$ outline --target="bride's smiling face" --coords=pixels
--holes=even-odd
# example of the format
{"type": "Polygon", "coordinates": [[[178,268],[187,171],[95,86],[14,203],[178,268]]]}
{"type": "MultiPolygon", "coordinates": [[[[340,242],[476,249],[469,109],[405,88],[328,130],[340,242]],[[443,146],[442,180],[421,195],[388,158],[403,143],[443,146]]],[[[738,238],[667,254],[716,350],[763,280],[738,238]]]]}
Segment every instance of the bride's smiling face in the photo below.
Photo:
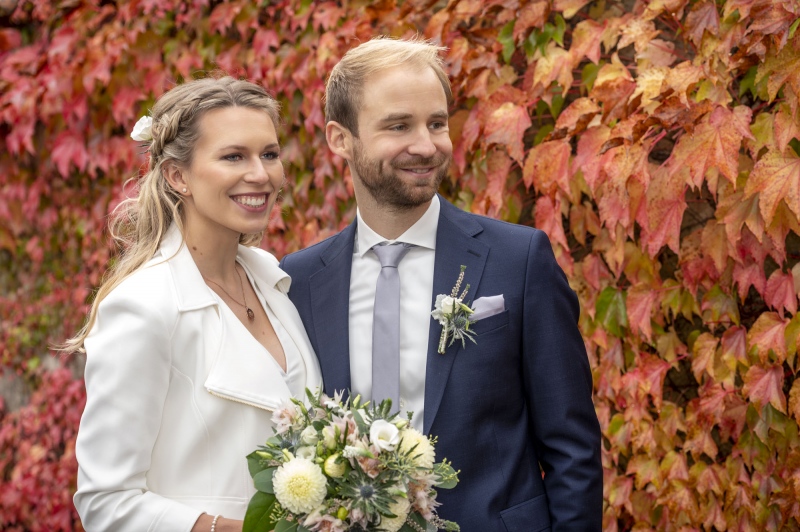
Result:
{"type": "Polygon", "coordinates": [[[199,137],[195,145],[190,164],[180,171],[187,191],[183,193],[186,228],[194,234],[224,233],[228,232],[236,235],[262,232],[268,225],[269,216],[284,178],[277,135],[272,119],[266,112],[244,107],[226,107],[206,112],[199,120],[199,137]]]}

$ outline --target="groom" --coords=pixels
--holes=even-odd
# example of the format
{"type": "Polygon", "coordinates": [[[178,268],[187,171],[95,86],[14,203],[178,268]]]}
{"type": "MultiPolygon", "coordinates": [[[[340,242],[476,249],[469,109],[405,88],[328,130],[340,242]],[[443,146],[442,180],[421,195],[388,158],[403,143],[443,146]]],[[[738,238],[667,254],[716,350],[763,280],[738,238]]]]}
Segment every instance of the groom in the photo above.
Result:
{"type": "Polygon", "coordinates": [[[579,304],[555,258],[544,232],[465,213],[435,194],[450,165],[452,146],[448,128],[449,83],[436,47],[422,41],[375,39],[349,51],[331,73],[326,88],[326,138],[331,150],[348,161],[358,206],[357,219],[341,233],[284,259],[281,266],[292,276],[290,296],[299,311],[321,365],[326,391],[348,390],[374,400],[392,396],[402,411],[414,411],[413,425],[438,439],[436,459],[447,458],[460,473],[460,482],[454,490],[439,490],[440,516],[457,521],[465,532],[593,531],[601,529],[602,479],[600,430],[591,397],[592,379],[583,341],[577,327],[579,304]],[[438,353],[442,325],[430,317],[437,294],[450,294],[464,265],[463,289],[470,284],[465,301],[476,302],[475,343],[457,341],[438,353]]]}

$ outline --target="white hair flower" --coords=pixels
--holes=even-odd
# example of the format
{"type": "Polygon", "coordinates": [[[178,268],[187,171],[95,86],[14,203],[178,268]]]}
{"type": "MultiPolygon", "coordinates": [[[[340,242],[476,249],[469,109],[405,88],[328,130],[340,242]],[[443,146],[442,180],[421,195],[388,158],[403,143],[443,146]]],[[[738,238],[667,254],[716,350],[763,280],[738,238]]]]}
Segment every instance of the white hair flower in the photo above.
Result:
{"type": "Polygon", "coordinates": [[[140,141],[148,141],[152,140],[152,135],[151,130],[153,121],[151,116],[142,116],[136,123],[130,135],[133,140],[140,141]]]}
{"type": "Polygon", "coordinates": [[[370,442],[383,451],[393,451],[399,442],[399,430],[394,424],[382,419],[378,419],[373,422],[370,428],[370,442]]]}
{"type": "Polygon", "coordinates": [[[310,460],[302,458],[295,458],[279,467],[273,477],[273,486],[275,495],[279,503],[290,512],[297,514],[310,512],[319,506],[323,501],[327,492],[326,487],[326,479],[320,467],[310,460]]]}
{"type": "Polygon", "coordinates": [[[400,433],[400,441],[398,451],[403,454],[411,452],[411,459],[416,466],[428,469],[433,467],[435,459],[435,451],[433,446],[428,438],[414,428],[408,427],[400,433]]]}

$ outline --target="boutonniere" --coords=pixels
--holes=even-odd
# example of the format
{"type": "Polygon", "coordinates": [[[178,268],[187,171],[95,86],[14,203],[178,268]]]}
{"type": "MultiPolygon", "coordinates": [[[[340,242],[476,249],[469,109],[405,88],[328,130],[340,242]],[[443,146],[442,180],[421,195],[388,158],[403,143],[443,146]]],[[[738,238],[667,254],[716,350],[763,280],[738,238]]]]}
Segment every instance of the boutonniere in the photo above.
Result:
{"type": "Polygon", "coordinates": [[[468,339],[475,344],[474,332],[469,329],[471,322],[470,315],[475,311],[463,302],[469,290],[469,283],[465,287],[459,296],[466,266],[462,265],[455,286],[449,295],[441,294],[437,295],[434,309],[430,315],[442,325],[442,330],[438,346],[438,354],[444,354],[446,347],[453,344],[457,340],[462,341],[462,347],[465,347],[465,340],[468,339]]]}

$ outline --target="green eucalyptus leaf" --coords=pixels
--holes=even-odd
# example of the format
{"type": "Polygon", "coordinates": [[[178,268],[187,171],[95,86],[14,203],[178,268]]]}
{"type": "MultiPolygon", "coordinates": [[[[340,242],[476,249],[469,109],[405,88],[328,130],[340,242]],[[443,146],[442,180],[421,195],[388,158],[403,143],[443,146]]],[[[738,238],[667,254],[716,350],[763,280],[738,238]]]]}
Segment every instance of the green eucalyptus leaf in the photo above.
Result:
{"type": "Polygon", "coordinates": [[[298,522],[291,522],[281,519],[275,525],[274,532],[298,532],[298,522]]]}
{"type": "Polygon", "coordinates": [[[274,493],[273,482],[273,475],[277,468],[275,467],[270,467],[258,473],[253,478],[256,489],[262,492],[272,494],[274,493]]]}

